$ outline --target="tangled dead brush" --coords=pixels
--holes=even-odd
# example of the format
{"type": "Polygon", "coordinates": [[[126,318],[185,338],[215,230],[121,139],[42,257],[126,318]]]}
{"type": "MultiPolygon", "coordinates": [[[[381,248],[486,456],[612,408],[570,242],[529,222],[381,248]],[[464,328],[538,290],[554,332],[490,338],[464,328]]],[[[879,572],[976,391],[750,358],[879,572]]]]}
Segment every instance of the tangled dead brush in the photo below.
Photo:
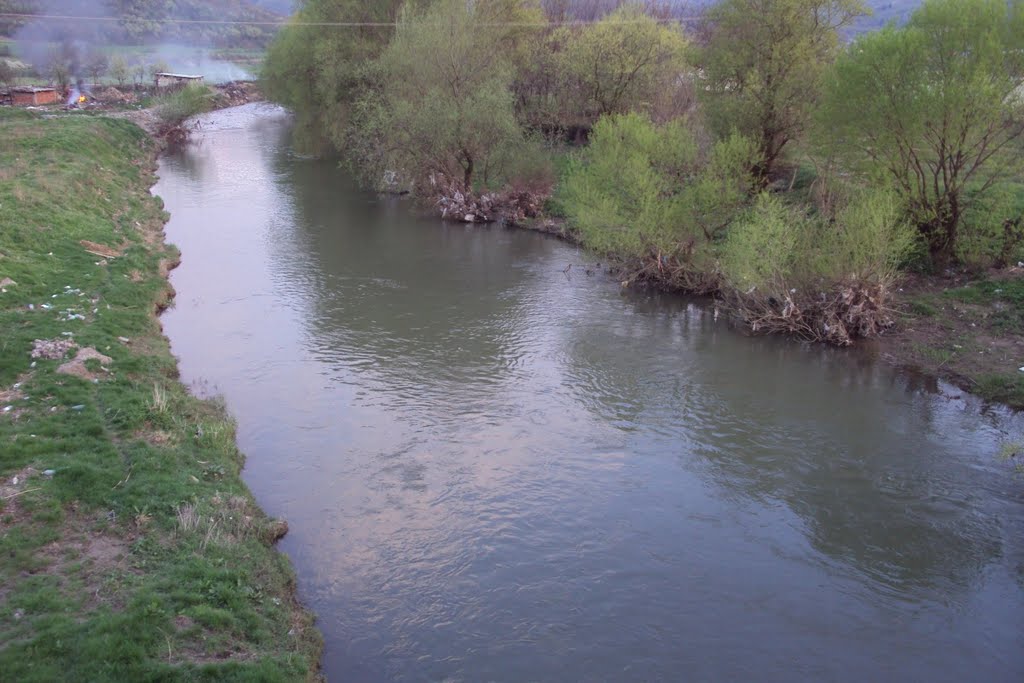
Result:
{"type": "Polygon", "coordinates": [[[437,174],[430,177],[429,196],[433,196],[433,205],[444,219],[470,223],[478,222],[483,223],[501,221],[516,224],[539,215],[547,196],[527,189],[515,187],[500,191],[477,194],[460,189],[462,184],[437,174]]]}
{"type": "Polygon", "coordinates": [[[838,346],[848,346],[858,339],[876,336],[894,325],[892,311],[888,306],[889,294],[887,285],[840,284],[814,297],[801,296],[796,292],[787,293],[782,299],[754,292],[722,292],[722,297],[728,309],[749,325],[753,332],[761,334],[785,334],[810,341],[823,342],[838,346]]]}

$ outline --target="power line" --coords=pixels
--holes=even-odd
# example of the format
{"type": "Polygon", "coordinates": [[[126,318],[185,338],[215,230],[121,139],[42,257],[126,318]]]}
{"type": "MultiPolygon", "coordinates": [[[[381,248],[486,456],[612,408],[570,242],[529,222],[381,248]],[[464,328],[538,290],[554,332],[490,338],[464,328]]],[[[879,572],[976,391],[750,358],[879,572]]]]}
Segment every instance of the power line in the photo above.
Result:
{"type": "MultiPolygon", "coordinates": [[[[344,28],[367,27],[393,28],[399,26],[398,22],[317,22],[295,21],[215,20],[160,18],[158,19],[138,19],[147,23],[194,25],[236,25],[286,27],[292,26],[301,27],[337,27],[344,28]]],[[[0,13],[0,18],[16,19],[88,22],[107,22],[111,23],[134,20],[118,17],[28,14],[24,13],[0,13]]],[[[477,25],[487,27],[502,27],[541,28],[555,26],[578,26],[595,24],[602,20],[569,20],[567,21],[535,22],[483,22],[477,25]]],[[[702,17],[695,16],[663,19],[654,18],[655,22],[663,24],[674,23],[680,24],[697,21],[702,17]]],[[[625,25],[644,23],[644,20],[604,22],[625,25]]]]}

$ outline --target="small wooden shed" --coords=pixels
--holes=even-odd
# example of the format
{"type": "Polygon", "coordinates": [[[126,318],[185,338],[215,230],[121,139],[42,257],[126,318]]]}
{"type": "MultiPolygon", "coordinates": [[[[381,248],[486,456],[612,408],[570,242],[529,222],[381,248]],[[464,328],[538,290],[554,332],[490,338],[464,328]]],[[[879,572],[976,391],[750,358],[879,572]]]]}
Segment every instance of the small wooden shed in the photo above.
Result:
{"type": "Polygon", "coordinates": [[[202,83],[205,78],[201,75],[192,75],[168,73],[156,73],[154,79],[155,85],[158,89],[162,88],[166,89],[183,87],[193,83],[202,83]]]}
{"type": "Polygon", "coordinates": [[[60,102],[60,98],[56,88],[46,87],[19,86],[11,89],[12,104],[19,106],[33,106],[53,104],[60,102]]]}

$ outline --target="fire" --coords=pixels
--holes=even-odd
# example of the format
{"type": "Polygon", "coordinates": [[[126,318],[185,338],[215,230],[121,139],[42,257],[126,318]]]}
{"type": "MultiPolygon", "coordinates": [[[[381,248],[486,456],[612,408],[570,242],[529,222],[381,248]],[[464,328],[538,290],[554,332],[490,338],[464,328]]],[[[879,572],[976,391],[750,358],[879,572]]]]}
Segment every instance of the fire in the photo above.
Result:
{"type": "Polygon", "coordinates": [[[87,99],[85,95],[80,95],[77,100],[78,103],[85,103],[87,99]]]}

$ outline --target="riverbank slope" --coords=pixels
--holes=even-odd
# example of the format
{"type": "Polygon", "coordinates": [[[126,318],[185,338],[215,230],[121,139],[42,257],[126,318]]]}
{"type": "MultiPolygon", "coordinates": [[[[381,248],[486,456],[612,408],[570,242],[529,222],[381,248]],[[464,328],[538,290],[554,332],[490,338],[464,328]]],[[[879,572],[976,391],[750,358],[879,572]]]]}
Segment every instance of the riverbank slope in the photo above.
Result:
{"type": "Polygon", "coordinates": [[[236,447],[234,427],[222,404],[194,399],[178,381],[176,364],[155,314],[173,295],[165,277],[178,255],[162,241],[163,210],[151,194],[156,146],[149,136],[130,122],[90,116],[45,117],[22,111],[0,110],[0,554],[0,667],[5,679],[24,681],[79,680],[299,680],[315,678],[321,642],[310,615],[296,602],[290,562],[271,545],[287,527],[261,513],[240,477],[243,459],[236,447]]]}

